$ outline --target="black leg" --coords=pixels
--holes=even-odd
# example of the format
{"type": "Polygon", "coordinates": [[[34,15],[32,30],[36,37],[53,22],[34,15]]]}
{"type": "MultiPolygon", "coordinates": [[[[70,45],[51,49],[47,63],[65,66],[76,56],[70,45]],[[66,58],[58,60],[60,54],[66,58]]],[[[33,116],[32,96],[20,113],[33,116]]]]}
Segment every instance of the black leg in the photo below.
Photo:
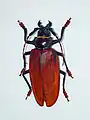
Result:
{"type": "Polygon", "coordinates": [[[64,62],[66,67],[66,70],[68,70],[68,68],[65,58],[64,58],[62,53],[55,51],[57,54],[58,55],[62,57],[63,57],[64,62]]]}
{"type": "Polygon", "coordinates": [[[27,28],[24,28],[24,41],[26,41],[27,35],[27,28]]]}
{"type": "Polygon", "coordinates": [[[30,33],[29,34],[27,38],[27,39],[35,33],[39,28],[34,28],[34,30],[30,33]]]}
{"type": "Polygon", "coordinates": [[[27,51],[29,52],[25,52],[23,55],[24,64],[24,68],[26,68],[26,57],[24,56],[30,55],[31,51],[27,51]]]}
{"type": "Polygon", "coordinates": [[[24,77],[26,76],[24,75],[29,73],[29,70],[27,70],[23,72],[22,75],[25,81],[29,88],[29,90],[25,99],[29,98],[28,97],[28,95],[29,97],[32,91],[32,89],[26,77],[24,77]]]}
{"type": "Polygon", "coordinates": [[[62,27],[61,32],[61,36],[59,40],[61,42],[63,38],[65,29],[65,27],[62,27]]]}
{"type": "Polygon", "coordinates": [[[56,40],[52,40],[52,42],[51,46],[57,43],[59,43],[58,39],[56,40]]]}
{"type": "Polygon", "coordinates": [[[31,87],[26,77],[25,78],[25,74],[28,74],[29,72],[29,70],[27,70],[23,72],[22,75],[29,88],[30,90],[31,88],[31,87]]]}
{"type": "Polygon", "coordinates": [[[22,21],[21,23],[18,19],[17,23],[18,22],[20,26],[20,28],[21,26],[24,31],[24,41],[26,41],[27,35],[27,29],[24,24],[22,21]]]}
{"type": "Polygon", "coordinates": [[[65,86],[66,74],[64,71],[60,70],[60,72],[63,76],[64,74],[63,81],[63,93],[65,97],[67,100],[68,102],[69,100],[67,93],[65,89],[65,86]]]}
{"type": "Polygon", "coordinates": [[[23,73],[24,72],[26,71],[26,57],[24,56],[29,55],[30,55],[31,51],[27,51],[29,52],[25,52],[23,55],[24,65],[24,67],[21,71],[20,75],[19,75],[20,77],[23,73]]]}
{"type": "Polygon", "coordinates": [[[63,59],[66,69],[67,72],[70,77],[73,78],[71,71],[69,70],[65,59],[62,53],[55,51],[57,54],[58,55],[62,57],[63,57],[63,59]]]}
{"type": "Polygon", "coordinates": [[[29,88],[29,91],[26,98],[24,99],[27,99],[28,95],[29,97],[32,91],[32,89],[26,77],[25,78],[25,74],[28,74],[29,72],[29,70],[26,70],[26,57],[24,56],[29,55],[30,55],[31,51],[27,51],[29,52],[25,52],[23,55],[24,65],[24,67],[21,71],[20,77],[22,75],[25,81],[29,88]]]}

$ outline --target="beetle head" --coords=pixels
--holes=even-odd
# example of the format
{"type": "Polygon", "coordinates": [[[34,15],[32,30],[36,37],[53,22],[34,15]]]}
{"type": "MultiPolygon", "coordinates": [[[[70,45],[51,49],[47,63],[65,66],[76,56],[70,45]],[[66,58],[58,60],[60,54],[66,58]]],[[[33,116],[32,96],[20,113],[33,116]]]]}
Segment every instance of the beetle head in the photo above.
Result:
{"type": "Polygon", "coordinates": [[[49,23],[45,26],[43,26],[41,21],[39,19],[38,24],[39,28],[38,32],[38,36],[45,36],[50,37],[51,35],[51,33],[49,29],[52,25],[52,24],[49,20],[49,23]]]}
{"type": "Polygon", "coordinates": [[[39,19],[38,23],[37,23],[39,28],[38,29],[37,37],[36,42],[36,46],[39,48],[43,48],[47,47],[48,48],[49,47],[52,40],[51,36],[52,30],[51,32],[52,27],[51,29],[52,23],[51,21],[47,21],[49,22],[45,25],[47,26],[43,26],[41,21],[39,19]]]}

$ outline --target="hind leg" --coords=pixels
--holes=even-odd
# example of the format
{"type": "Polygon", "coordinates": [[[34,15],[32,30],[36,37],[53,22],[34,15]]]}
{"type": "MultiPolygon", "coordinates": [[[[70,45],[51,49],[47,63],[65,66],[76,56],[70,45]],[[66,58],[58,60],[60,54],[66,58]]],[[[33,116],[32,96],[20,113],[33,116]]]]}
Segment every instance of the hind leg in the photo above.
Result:
{"type": "Polygon", "coordinates": [[[29,73],[29,70],[26,70],[26,57],[24,56],[29,55],[30,55],[31,51],[27,51],[29,52],[25,52],[23,55],[24,64],[24,68],[21,70],[21,72],[19,76],[21,76],[22,75],[25,81],[29,88],[29,91],[26,98],[27,100],[28,95],[29,97],[32,91],[32,89],[25,75],[29,73]]]}
{"type": "Polygon", "coordinates": [[[64,71],[60,70],[60,72],[63,76],[64,74],[63,81],[63,93],[65,97],[67,100],[68,102],[69,100],[69,98],[65,89],[65,86],[66,74],[64,71]]]}
{"type": "Polygon", "coordinates": [[[29,70],[27,70],[23,72],[22,75],[25,81],[29,88],[29,90],[25,99],[29,98],[28,97],[28,95],[29,97],[32,91],[32,89],[25,75],[29,73],[29,70]]]}

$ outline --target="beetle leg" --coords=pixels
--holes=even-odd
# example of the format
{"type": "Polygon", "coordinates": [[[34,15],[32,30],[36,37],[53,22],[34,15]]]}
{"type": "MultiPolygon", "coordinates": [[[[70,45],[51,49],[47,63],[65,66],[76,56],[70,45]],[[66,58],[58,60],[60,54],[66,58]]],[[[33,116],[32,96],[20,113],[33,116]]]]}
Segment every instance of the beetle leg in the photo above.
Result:
{"type": "Polygon", "coordinates": [[[68,70],[68,68],[65,58],[64,59],[63,54],[55,50],[58,55],[62,57],[63,57],[64,62],[66,67],[66,70],[68,70]]]}
{"type": "Polygon", "coordinates": [[[66,26],[62,27],[61,32],[61,37],[59,38],[56,39],[58,40],[53,40],[51,44],[51,46],[62,41],[64,35],[65,27],[66,26]]]}
{"type": "Polygon", "coordinates": [[[72,78],[73,78],[71,71],[69,70],[66,62],[65,58],[64,58],[62,53],[56,51],[56,52],[58,55],[63,57],[63,60],[65,64],[68,75],[72,78]]]}
{"type": "Polygon", "coordinates": [[[57,40],[52,40],[51,46],[57,43],[59,43],[59,41],[57,40]]]}
{"type": "MultiPolygon", "coordinates": [[[[60,42],[57,40],[53,40],[51,36],[49,39],[51,40],[47,40],[46,44],[44,45],[44,47],[50,48],[53,45],[60,42]]],[[[33,41],[33,42],[35,42],[33,41]]],[[[34,44],[34,43],[33,44],[34,44]]]]}
{"type": "Polygon", "coordinates": [[[27,35],[27,28],[24,28],[24,41],[26,41],[27,35]]]}
{"type": "Polygon", "coordinates": [[[34,28],[34,30],[30,33],[29,34],[27,37],[27,39],[35,33],[39,28],[34,28]]]}
{"type": "Polygon", "coordinates": [[[18,19],[17,23],[18,22],[20,26],[20,28],[21,26],[24,31],[24,41],[26,41],[27,35],[27,29],[23,23],[24,22],[20,22],[18,19]]]}
{"type": "Polygon", "coordinates": [[[28,74],[29,72],[29,70],[25,70],[27,71],[24,71],[22,75],[25,81],[29,88],[29,90],[25,99],[29,98],[28,97],[28,95],[29,97],[32,91],[32,89],[26,77],[25,78],[25,74],[28,74]]]}
{"type": "Polygon", "coordinates": [[[25,52],[23,55],[24,65],[24,67],[21,71],[20,75],[18,76],[20,76],[25,72],[26,68],[26,57],[24,56],[29,55],[30,55],[31,51],[27,51],[29,52],[25,52]]]}
{"type": "Polygon", "coordinates": [[[29,72],[29,70],[25,70],[27,71],[24,71],[22,75],[29,88],[30,90],[31,88],[31,87],[26,77],[25,78],[25,74],[28,74],[29,72]]]}
{"type": "Polygon", "coordinates": [[[24,56],[30,55],[31,51],[27,51],[29,52],[25,52],[23,55],[24,64],[24,68],[26,68],[26,57],[24,56]]]}
{"type": "Polygon", "coordinates": [[[53,40],[51,44],[51,46],[62,41],[64,35],[65,27],[64,25],[61,30],[61,37],[59,38],[56,39],[58,40],[53,40]]]}
{"type": "Polygon", "coordinates": [[[28,44],[33,44],[34,46],[34,42],[32,41],[27,41],[27,40],[29,37],[31,35],[35,32],[36,32],[36,29],[32,32],[29,34],[29,36],[27,36],[27,29],[24,25],[23,27],[24,33],[24,41],[28,44]]]}
{"type": "Polygon", "coordinates": [[[65,89],[65,85],[66,73],[64,71],[60,70],[60,73],[64,75],[63,80],[63,93],[65,97],[67,100],[68,102],[69,100],[68,95],[65,89]]]}
{"type": "Polygon", "coordinates": [[[32,91],[32,89],[26,77],[25,78],[25,74],[28,74],[29,72],[29,70],[26,70],[26,57],[24,56],[29,55],[30,55],[31,51],[27,51],[29,52],[25,52],[23,55],[24,65],[24,67],[21,71],[20,77],[22,75],[25,81],[29,88],[29,91],[26,98],[24,99],[27,99],[28,95],[29,97],[32,91]]]}
{"type": "Polygon", "coordinates": [[[61,42],[63,38],[65,29],[67,27],[63,26],[61,30],[61,36],[59,40],[61,42]]]}

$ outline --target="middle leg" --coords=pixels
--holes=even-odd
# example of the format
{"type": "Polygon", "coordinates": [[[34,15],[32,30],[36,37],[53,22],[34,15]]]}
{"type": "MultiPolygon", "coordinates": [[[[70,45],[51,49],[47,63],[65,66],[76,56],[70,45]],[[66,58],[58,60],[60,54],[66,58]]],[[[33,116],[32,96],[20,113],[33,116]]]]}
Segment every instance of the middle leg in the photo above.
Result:
{"type": "Polygon", "coordinates": [[[65,59],[62,53],[58,52],[55,50],[55,51],[57,54],[58,55],[64,58],[63,59],[63,60],[66,67],[66,70],[68,74],[72,79],[73,77],[71,71],[69,70],[65,59]]]}

